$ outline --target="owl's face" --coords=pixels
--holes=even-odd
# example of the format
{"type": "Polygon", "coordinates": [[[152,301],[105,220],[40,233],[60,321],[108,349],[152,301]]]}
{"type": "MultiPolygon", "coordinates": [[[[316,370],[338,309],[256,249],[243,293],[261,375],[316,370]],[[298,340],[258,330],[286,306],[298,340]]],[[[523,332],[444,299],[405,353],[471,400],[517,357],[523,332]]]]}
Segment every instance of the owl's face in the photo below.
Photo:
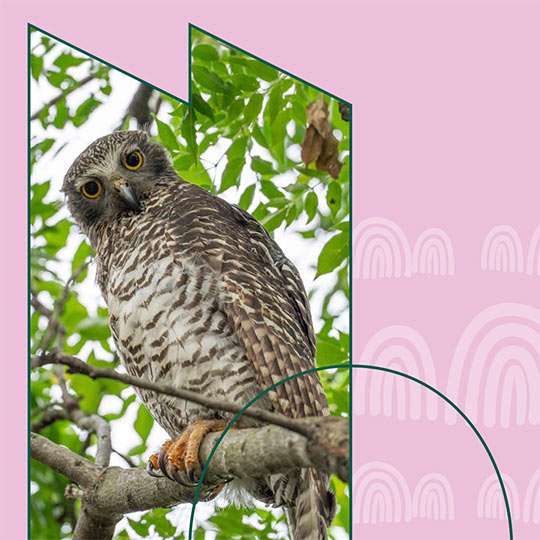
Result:
{"type": "Polygon", "coordinates": [[[170,157],[163,147],[149,139],[145,132],[139,131],[119,131],[98,139],[79,155],[69,169],[64,179],[63,191],[65,192],[69,209],[74,218],[83,229],[129,213],[140,212],[142,200],[157,180],[172,176],[177,178],[171,164],[170,157]]]}

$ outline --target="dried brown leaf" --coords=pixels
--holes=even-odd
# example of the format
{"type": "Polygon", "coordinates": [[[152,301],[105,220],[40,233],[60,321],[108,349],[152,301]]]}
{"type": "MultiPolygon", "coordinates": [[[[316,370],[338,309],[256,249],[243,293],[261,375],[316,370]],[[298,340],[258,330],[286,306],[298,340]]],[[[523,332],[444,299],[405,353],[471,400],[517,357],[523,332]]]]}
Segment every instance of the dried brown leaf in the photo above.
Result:
{"type": "Polygon", "coordinates": [[[307,166],[319,156],[322,150],[323,143],[323,139],[316,129],[314,125],[309,125],[305,133],[304,139],[302,143],[302,150],[301,154],[302,160],[305,164],[307,166]]]}
{"type": "Polygon", "coordinates": [[[318,170],[328,172],[333,178],[337,178],[343,164],[338,160],[339,153],[338,148],[339,142],[332,132],[332,127],[328,121],[328,106],[323,98],[309,104],[306,110],[306,115],[309,125],[306,131],[302,145],[302,160],[307,167],[314,159],[317,159],[316,166],[318,170]]]}

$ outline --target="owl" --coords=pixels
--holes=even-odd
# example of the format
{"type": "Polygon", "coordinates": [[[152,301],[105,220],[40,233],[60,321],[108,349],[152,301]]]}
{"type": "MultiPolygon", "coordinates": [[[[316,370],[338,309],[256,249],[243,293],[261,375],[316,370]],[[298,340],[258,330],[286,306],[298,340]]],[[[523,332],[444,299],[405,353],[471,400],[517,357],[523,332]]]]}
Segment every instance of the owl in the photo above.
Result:
{"type": "MultiPolygon", "coordinates": [[[[277,382],[315,366],[315,340],[308,300],[298,271],[266,231],[248,212],[177,176],[167,151],[141,131],[119,131],[96,140],[75,160],[65,176],[63,188],[71,214],[89,240],[96,253],[97,281],[108,308],[111,332],[121,361],[131,375],[188,389],[213,398],[244,405],[277,382]]],[[[272,505],[285,507],[293,540],[325,539],[335,512],[335,497],[328,488],[329,476],[311,469],[302,469],[257,480],[233,479],[231,487],[272,505]]],[[[150,472],[183,471],[189,474],[198,467],[198,448],[206,432],[223,430],[233,415],[151,391],[137,389],[137,393],[154,419],[165,429],[171,438],[149,461],[150,472]]],[[[311,373],[293,379],[273,389],[257,402],[256,406],[294,418],[330,414],[318,373],[311,373]]],[[[236,424],[238,428],[259,426],[259,422],[242,416],[236,424]]],[[[181,475],[172,475],[181,482],[181,475]]]]}

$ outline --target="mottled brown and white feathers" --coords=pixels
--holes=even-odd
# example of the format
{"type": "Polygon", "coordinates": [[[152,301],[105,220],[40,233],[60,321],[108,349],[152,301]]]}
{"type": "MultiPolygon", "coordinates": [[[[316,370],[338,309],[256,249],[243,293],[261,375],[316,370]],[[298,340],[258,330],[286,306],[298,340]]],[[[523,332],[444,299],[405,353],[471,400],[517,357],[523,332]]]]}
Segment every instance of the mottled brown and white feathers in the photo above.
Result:
{"type": "MultiPolygon", "coordinates": [[[[209,396],[245,404],[275,383],[315,366],[315,341],[308,300],[297,270],[263,228],[249,213],[178,177],[165,150],[142,132],[117,132],[95,141],[77,158],[66,175],[64,185],[70,210],[96,250],[98,283],[108,306],[111,330],[120,356],[129,373],[196,391],[209,396]]],[[[313,470],[303,470],[241,485],[257,498],[286,507],[295,540],[327,538],[326,529],[335,509],[334,497],[328,490],[328,477],[313,470]]],[[[293,417],[327,415],[328,407],[318,374],[312,373],[286,381],[257,402],[258,406],[293,417]]],[[[226,414],[199,405],[143,390],[138,391],[144,405],[173,438],[189,424],[202,418],[231,418],[226,414]]],[[[252,420],[240,418],[239,427],[254,425],[252,420]]]]}

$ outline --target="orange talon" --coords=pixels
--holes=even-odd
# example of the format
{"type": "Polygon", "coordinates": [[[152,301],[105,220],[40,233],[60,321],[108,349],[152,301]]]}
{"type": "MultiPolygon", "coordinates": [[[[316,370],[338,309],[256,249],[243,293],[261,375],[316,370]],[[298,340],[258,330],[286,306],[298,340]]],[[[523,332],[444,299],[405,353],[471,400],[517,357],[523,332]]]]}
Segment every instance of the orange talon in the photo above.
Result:
{"type": "Polygon", "coordinates": [[[160,470],[167,477],[175,480],[181,484],[185,484],[185,482],[178,473],[183,472],[188,480],[193,483],[197,472],[200,467],[199,458],[198,456],[201,443],[205,436],[211,432],[222,431],[228,426],[228,421],[222,420],[198,420],[189,426],[177,437],[163,444],[161,450],[158,454],[153,454],[149,459],[149,464],[148,469],[151,474],[150,463],[155,470],[160,470]]]}

